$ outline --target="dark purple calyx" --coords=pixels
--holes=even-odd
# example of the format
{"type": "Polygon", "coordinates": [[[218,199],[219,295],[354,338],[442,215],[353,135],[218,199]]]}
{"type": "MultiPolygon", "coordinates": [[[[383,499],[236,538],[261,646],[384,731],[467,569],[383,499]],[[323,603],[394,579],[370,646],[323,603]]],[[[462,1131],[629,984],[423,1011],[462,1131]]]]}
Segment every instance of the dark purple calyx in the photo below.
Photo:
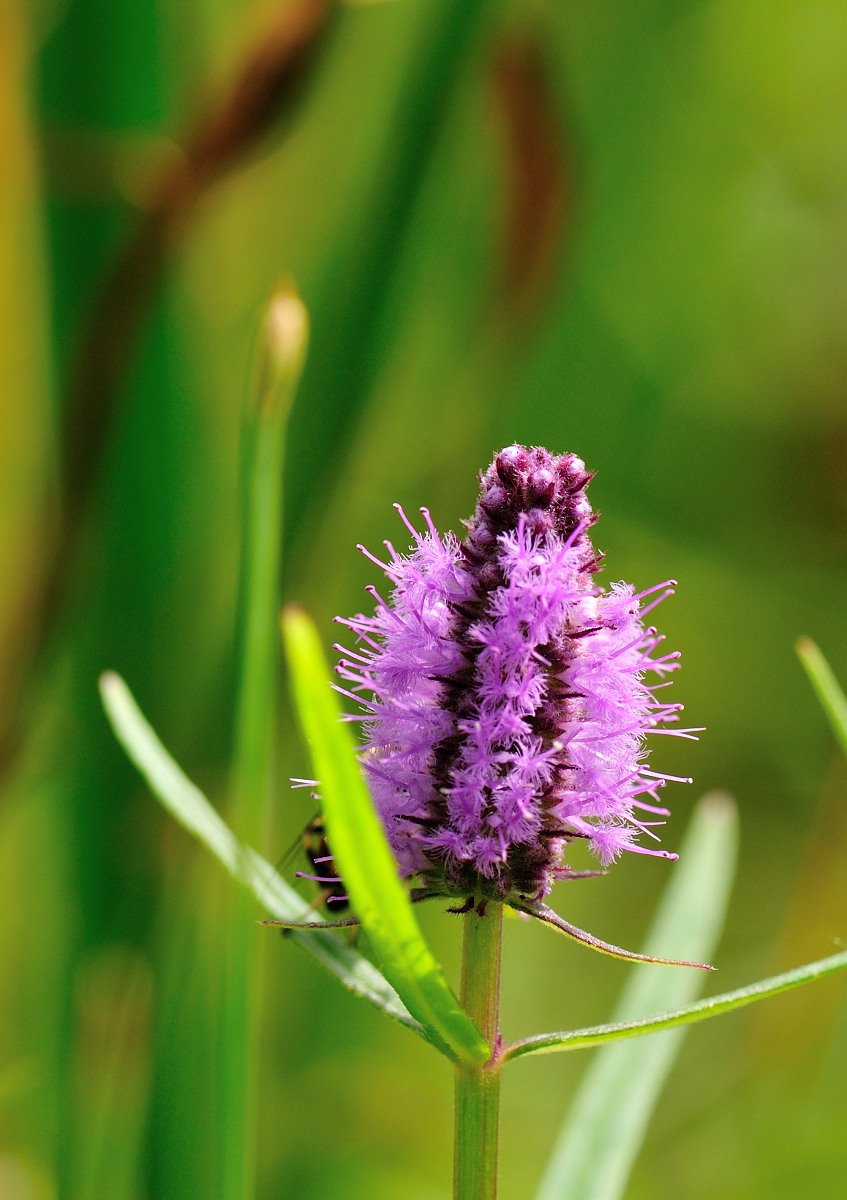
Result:
{"type": "MultiPolygon", "coordinates": [[[[485,644],[477,632],[491,621],[493,597],[509,587],[508,566],[504,564],[503,536],[521,532],[538,546],[571,544],[582,589],[588,594],[600,562],[587,533],[595,518],[584,491],[592,478],[581,459],[571,454],[556,456],[542,448],[513,445],[501,451],[480,478],[480,496],[460,551],[472,583],[472,598],[455,605],[451,638],[462,649],[462,666],[442,680],[441,705],[453,715],[453,732],[433,746],[432,776],[439,799],[431,804],[432,824],[443,827],[462,825],[450,798],[459,775],[473,762],[474,749],[469,743],[468,728],[481,717],[480,689],[484,684],[479,662],[485,644]]],[[[552,811],[571,782],[572,768],[565,753],[553,749],[560,732],[577,716],[579,697],[570,692],[562,678],[574,654],[574,642],[588,630],[563,628],[533,649],[544,661],[545,684],[539,706],[519,717],[513,738],[499,742],[501,762],[494,766],[488,779],[480,781],[479,826],[495,820],[498,803],[494,795],[513,768],[509,761],[510,752],[519,753],[530,738],[539,744],[539,755],[547,755],[547,768],[532,800],[536,817],[521,840],[501,839],[500,855],[482,863],[478,854],[467,859],[435,849],[431,885],[442,883],[451,894],[489,896],[501,900],[513,895],[532,899],[548,892],[566,840],[573,835],[552,811]]],[[[498,827],[491,825],[492,841],[498,827]]]]}

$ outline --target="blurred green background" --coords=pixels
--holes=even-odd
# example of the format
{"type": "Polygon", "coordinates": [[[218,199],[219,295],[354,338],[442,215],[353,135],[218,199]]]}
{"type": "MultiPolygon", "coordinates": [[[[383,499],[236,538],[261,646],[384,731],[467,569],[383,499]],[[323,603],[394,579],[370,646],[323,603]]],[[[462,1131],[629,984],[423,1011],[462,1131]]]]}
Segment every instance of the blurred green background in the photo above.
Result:
{"type": "MultiPolygon", "coordinates": [[[[359,610],[374,572],[353,546],[403,538],[391,502],[430,507],[439,526],[456,529],[474,505],[476,472],[512,440],[579,452],[598,474],[591,491],[609,580],[681,580],[661,624],[685,659],[677,688],[704,740],[658,747],[656,765],[736,794],[743,822],[739,879],[713,991],[833,952],[847,929],[847,773],[792,651],[797,634],[810,633],[847,680],[847,6],[837,0],[568,0],[403,0],[365,5],[157,0],[0,0],[0,680],[3,750],[0,849],[0,1189],[3,1200],[191,1200],[217,1195],[215,1104],[222,937],[233,896],[218,870],[158,808],[121,757],[97,704],[96,677],[107,666],[123,673],[172,752],[216,801],[224,802],[231,747],[241,506],[241,428],[262,305],[282,278],[295,278],[312,316],[311,354],[290,429],[283,592],[312,610],[329,644],[338,635],[330,617],[359,610]],[[309,48],[261,103],[233,81],[257,81],[294,28],[309,26],[309,48]],[[201,141],[216,110],[242,115],[201,141]]],[[[291,945],[251,923],[261,958],[261,1077],[255,1122],[259,1197],[436,1200],[449,1194],[450,1069],[419,1042],[344,993],[291,945]]],[[[657,1112],[629,1197],[841,1197],[847,1158],[847,995],[843,978],[694,1029],[657,1112]]],[[[605,1020],[627,969],[514,920],[506,931],[504,1027],[511,1036],[605,1020]]],[[[577,1055],[524,1060],[504,1079],[503,1197],[530,1195],[586,1060],[577,1055]]],[[[636,948],[671,865],[631,856],[605,878],[553,897],[570,921],[636,948]]],[[[309,769],[286,718],[276,805],[262,851],[277,859],[312,814],[309,799],[284,781],[309,769]]],[[[460,926],[434,906],[421,920],[455,977],[460,926]]],[[[678,844],[695,792],[677,787],[665,845],[678,844]]]]}

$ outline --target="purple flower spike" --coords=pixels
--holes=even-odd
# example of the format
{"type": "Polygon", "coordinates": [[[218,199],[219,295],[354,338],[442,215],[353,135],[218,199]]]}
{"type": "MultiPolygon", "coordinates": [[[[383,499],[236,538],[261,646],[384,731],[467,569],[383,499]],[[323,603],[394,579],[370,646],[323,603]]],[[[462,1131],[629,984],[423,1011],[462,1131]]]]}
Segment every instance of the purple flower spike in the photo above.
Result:
{"type": "Polygon", "coordinates": [[[641,618],[674,590],[673,580],[641,593],[621,582],[604,591],[593,581],[601,560],[588,536],[595,519],[584,490],[592,477],[578,456],[513,445],[501,451],[481,479],[481,494],[464,540],[438,533],[424,509],[425,530],[419,532],[397,507],[413,542],[408,555],[399,555],[388,542],[388,562],[380,563],[392,588],[386,600],[374,588],[375,613],[343,621],[358,637],[355,651],[344,650],[337,669],[348,695],[363,705],[363,764],[381,818],[403,875],[421,877],[427,894],[488,898],[524,905],[539,904],[556,880],[576,876],[565,861],[569,841],[584,839],[605,868],[624,850],[675,858],[651,844],[666,813],[657,791],[672,778],[648,768],[645,739],[657,731],[691,738],[699,731],[678,728],[680,706],[665,701],[666,676],[678,667],[678,655],[663,653],[661,636],[641,618]]]}

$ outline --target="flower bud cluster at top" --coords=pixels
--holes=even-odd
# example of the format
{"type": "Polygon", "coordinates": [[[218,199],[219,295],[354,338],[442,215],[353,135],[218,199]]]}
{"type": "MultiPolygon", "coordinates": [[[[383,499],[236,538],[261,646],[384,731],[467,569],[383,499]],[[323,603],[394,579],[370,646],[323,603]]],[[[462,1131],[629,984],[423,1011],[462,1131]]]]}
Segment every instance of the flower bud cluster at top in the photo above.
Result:
{"type": "Polygon", "coordinates": [[[661,638],[641,617],[674,589],[672,580],[638,595],[625,583],[601,591],[593,582],[600,561],[588,534],[595,519],[584,490],[592,477],[579,457],[514,445],[501,451],[481,479],[481,494],[464,541],[438,533],[424,508],[425,532],[417,531],[397,506],[414,542],[407,556],[388,543],[388,562],[379,562],[393,588],[387,600],[371,587],[376,613],[341,621],[357,634],[356,650],[343,649],[337,670],[363,709],[363,764],[377,808],[403,875],[419,875],[430,891],[451,896],[541,899],[556,880],[573,874],[564,860],[569,841],[584,838],[604,867],[624,850],[675,857],[638,844],[668,812],[658,804],[658,789],[670,778],[647,768],[644,737],[651,732],[696,733],[676,727],[680,707],[660,699],[661,678],[678,666],[676,654],[656,655],[661,638]]]}

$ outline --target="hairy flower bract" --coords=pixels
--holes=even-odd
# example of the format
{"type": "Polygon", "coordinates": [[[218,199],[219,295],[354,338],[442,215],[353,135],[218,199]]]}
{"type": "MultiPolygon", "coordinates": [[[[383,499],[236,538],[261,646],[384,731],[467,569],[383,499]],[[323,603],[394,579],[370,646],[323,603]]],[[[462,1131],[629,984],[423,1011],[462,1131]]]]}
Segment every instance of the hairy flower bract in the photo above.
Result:
{"type": "Polygon", "coordinates": [[[678,654],[660,652],[661,636],[643,621],[646,613],[674,590],[670,580],[639,594],[622,582],[603,590],[594,581],[601,562],[589,535],[595,518],[585,492],[591,476],[578,456],[513,445],[501,451],[481,478],[481,494],[464,539],[438,533],[426,509],[421,510],[425,528],[419,532],[397,505],[412,541],[408,555],[387,544],[388,562],[379,562],[391,586],[387,598],[371,587],[376,611],[343,621],[357,636],[356,649],[340,649],[339,671],[348,695],[362,705],[362,761],[375,803],[402,874],[421,877],[431,894],[539,901],[557,880],[576,874],[566,861],[569,842],[585,840],[604,868],[624,850],[676,857],[646,844],[667,814],[657,792],[670,778],[648,767],[645,745],[649,734],[664,732],[692,738],[697,731],[678,728],[680,706],[665,701],[666,676],[678,666],[678,654]]]}

